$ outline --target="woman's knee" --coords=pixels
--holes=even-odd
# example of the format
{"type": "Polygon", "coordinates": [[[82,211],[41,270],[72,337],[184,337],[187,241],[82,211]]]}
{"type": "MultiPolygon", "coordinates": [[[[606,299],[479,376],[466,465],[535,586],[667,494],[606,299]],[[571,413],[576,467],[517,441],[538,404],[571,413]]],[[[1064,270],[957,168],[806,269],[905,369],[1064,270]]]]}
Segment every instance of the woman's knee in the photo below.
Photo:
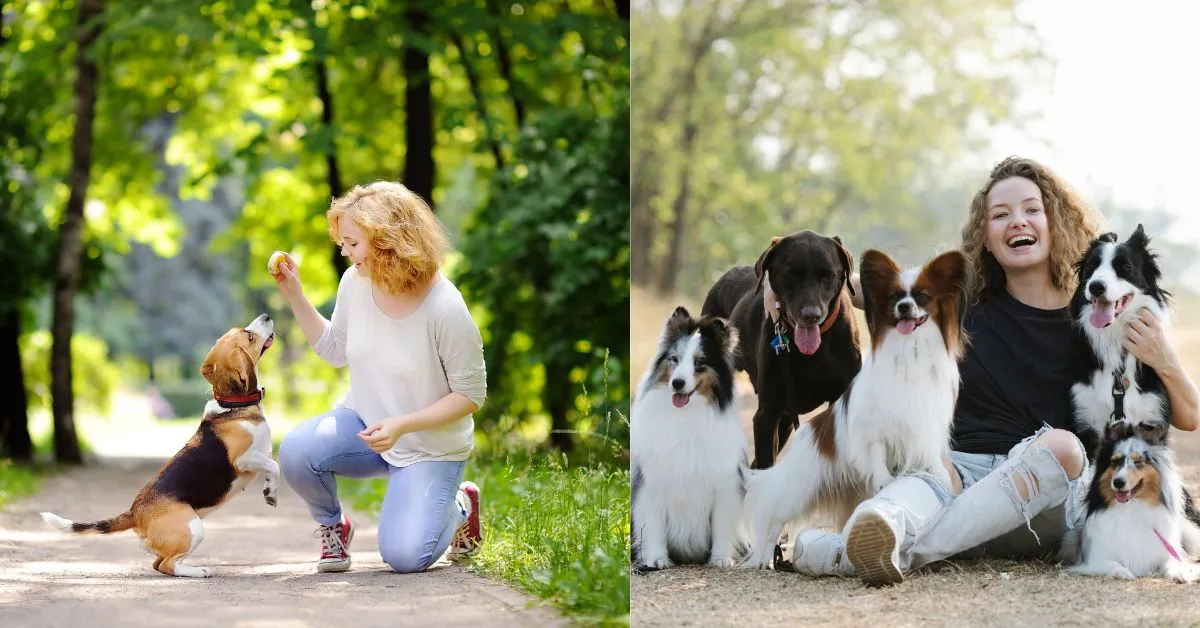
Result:
{"type": "Polygon", "coordinates": [[[403,539],[395,539],[381,533],[379,537],[379,549],[382,560],[397,573],[415,573],[423,571],[429,567],[434,558],[431,551],[423,547],[424,544],[409,542],[403,539]]]}
{"type": "Polygon", "coordinates": [[[1079,478],[1082,473],[1086,461],[1083,452],[1083,446],[1076,435],[1068,431],[1060,429],[1054,429],[1047,432],[1037,439],[1036,444],[1047,447],[1071,480],[1079,478]]]}

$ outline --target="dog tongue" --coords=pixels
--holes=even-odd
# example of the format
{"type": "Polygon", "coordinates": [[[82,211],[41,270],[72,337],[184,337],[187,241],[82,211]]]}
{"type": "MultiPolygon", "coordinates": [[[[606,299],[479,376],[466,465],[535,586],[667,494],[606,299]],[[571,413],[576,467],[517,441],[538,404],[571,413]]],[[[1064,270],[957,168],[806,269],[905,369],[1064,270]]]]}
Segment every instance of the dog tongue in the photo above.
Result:
{"type": "Polygon", "coordinates": [[[819,349],[821,341],[820,329],[815,325],[797,325],[794,330],[796,346],[801,353],[807,355],[812,355],[819,349]]]}
{"type": "Polygon", "coordinates": [[[1093,308],[1089,319],[1094,328],[1102,328],[1107,326],[1112,323],[1114,316],[1115,306],[1114,302],[1097,299],[1092,302],[1093,308]]]}
{"type": "Polygon", "coordinates": [[[687,404],[691,395],[682,393],[674,393],[672,396],[672,401],[674,406],[678,408],[682,408],[687,405],[687,404]]]}
{"type": "Polygon", "coordinates": [[[1131,491],[1115,491],[1115,497],[1118,502],[1123,504],[1129,502],[1131,498],[1131,491]]]}
{"type": "Polygon", "coordinates": [[[903,335],[907,335],[913,332],[917,328],[917,323],[915,319],[902,319],[897,322],[897,330],[903,335]]]}

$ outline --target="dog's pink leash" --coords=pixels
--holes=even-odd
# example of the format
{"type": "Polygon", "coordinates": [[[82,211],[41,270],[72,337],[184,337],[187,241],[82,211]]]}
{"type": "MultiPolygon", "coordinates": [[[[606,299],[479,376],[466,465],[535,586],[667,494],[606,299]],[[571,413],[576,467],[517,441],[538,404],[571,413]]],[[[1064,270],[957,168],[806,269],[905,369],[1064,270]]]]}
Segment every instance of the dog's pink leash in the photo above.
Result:
{"type": "Polygon", "coordinates": [[[1170,555],[1178,561],[1183,562],[1183,561],[1176,549],[1165,539],[1157,529],[1153,529],[1155,534],[1170,555]]]}

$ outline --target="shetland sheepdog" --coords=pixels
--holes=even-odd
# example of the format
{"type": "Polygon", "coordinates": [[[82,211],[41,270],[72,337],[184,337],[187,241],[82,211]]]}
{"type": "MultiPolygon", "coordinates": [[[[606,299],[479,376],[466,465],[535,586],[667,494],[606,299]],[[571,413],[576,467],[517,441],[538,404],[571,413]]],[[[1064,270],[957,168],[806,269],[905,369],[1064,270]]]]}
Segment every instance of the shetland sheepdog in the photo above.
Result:
{"type": "Polygon", "coordinates": [[[678,564],[706,564],[723,567],[734,566],[744,550],[740,521],[747,456],[746,438],[738,416],[734,385],[734,352],[737,346],[737,331],[723,318],[707,316],[695,320],[684,307],[678,307],[665,323],[657,352],[641,381],[631,415],[632,489],[631,525],[634,563],[639,570],[661,569],[678,564]]]}
{"type": "Polygon", "coordinates": [[[1171,453],[1166,444],[1167,423],[1142,423],[1135,426],[1120,421],[1111,423],[1096,455],[1096,469],[1087,496],[1086,517],[1082,526],[1069,530],[1064,537],[1060,558],[1077,574],[1131,579],[1137,577],[1155,575],[1181,582],[1193,582],[1200,578],[1200,565],[1195,565],[1184,548],[1188,537],[1198,532],[1184,514],[1183,487],[1171,453]]]}
{"type": "Polygon", "coordinates": [[[830,515],[843,527],[856,505],[906,470],[927,471],[949,488],[950,480],[942,459],[949,454],[950,430],[960,379],[957,363],[964,343],[960,320],[964,305],[965,256],[957,250],[941,254],[922,267],[903,270],[888,254],[870,249],[861,257],[860,274],[872,350],[847,392],[800,429],[789,452],[773,468],[755,472],[748,478],[744,512],[751,535],[751,554],[743,565],[752,568],[770,567],[774,546],[785,523],[815,511],[830,515]]]}

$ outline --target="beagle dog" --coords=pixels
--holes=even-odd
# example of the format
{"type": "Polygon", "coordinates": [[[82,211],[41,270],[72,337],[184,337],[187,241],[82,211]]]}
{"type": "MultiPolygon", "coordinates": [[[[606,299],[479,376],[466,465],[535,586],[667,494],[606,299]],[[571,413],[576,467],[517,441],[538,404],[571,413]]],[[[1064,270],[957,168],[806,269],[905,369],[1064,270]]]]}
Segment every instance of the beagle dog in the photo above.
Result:
{"type": "Polygon", "coordinates": [[[179,452],[174,455],[140,491],[127,511],[112,518],[89,523],[73,522],[48,512],[42,513],[43,520],[66,532],[106,534],[134,529],[140,538],[144,548],[154,555],[153,569],[167,575],[189,577],[211,577],[210,568],[186,565],[181,562],[197,548],[204,536],[202,518],[245,489],[260,473],[265,475],[263,493],[267,505],[276,506],[280,470],[272,455],[272,439],[261,405],[263,390],[258,387],[258,361],[274,341],[273,324],[268,315],[262,314],[244,328],[232,328],[217,341],[203,362],[201,373],[212,386],[213,398],[206,405],[198,431],[179,452]]]}

